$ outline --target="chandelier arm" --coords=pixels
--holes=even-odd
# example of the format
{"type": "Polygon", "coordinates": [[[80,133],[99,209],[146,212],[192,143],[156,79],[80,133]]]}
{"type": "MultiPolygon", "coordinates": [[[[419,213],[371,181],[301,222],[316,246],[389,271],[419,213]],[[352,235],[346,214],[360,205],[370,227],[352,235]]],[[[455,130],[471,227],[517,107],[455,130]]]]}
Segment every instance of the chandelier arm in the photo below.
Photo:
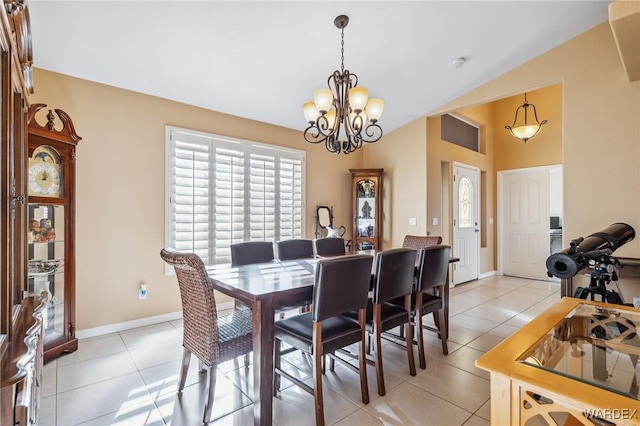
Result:
{"type": "Polygon", "coordinates": [[[376,123],[371,123],[366,127],[364,132],[368,139],[363,138],[363,141],[367,143],[373,143],[378,141],[383,135],[383,129],[376,123]]]}
{"type": "Polygon", "coordinates": [[[310,125],[304,132],[304,137],[307,142],[315,144],[320,143],[326,140],[328,138],[327,137],[320,134],[318,129],[316,125],[310,125]]]}

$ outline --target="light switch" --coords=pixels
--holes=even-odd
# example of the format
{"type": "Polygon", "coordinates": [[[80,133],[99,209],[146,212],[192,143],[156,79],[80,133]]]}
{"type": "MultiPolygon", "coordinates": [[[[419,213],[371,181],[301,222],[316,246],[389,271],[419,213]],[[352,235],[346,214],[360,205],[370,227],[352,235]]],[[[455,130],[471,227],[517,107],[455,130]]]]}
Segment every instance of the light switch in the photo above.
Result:
{"type": "Polygon", "coordinates": [[[417,226],[417,218],[412,217],[410,218],[409,219],[409,225],[412,226],[417,226]]]}
{"type": "Polygon", "coordinates": [[[489,224],[492,225],[493,223],[493,218],[489,218],[489,224]]]}
{"type": "Polygon", "coordinates": [[[432,220],[433,227],[434,226],[438,226],[439,224],[439,218],[435,217],[432,220]]]}

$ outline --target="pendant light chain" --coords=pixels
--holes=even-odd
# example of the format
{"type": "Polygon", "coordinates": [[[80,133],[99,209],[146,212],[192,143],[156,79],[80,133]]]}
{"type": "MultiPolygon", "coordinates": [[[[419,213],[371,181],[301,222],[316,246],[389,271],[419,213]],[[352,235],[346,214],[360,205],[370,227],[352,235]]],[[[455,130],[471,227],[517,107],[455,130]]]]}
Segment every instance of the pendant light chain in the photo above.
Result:
{"type": "Polygon", "coordinates": [[[341,70],[343,74],[344,72],[344,28],[342,28],[341,31],[341,70]]]}

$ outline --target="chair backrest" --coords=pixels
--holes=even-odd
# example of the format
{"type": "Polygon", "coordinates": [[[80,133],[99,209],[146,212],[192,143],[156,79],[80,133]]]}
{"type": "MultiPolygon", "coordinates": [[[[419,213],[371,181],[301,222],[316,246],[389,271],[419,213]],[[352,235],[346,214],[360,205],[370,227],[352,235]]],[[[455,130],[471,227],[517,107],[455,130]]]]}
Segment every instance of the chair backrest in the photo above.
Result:
{"type": "Polygon", "coordinates": [[[313,257],[313,242],[309,239],[291,239],[287,240],[282,240],[277,242],[277,247],[278,259],[283,260],[299,259],[304,258],[309,258],[313,257]]]}
{"type": "Polygon", "coordinates": [[[274,260],[274,256],[273,243],[268,241],[244,241],[246,242],[235,243],[230,246],[231,256],[231,262],[233,266],[239,266],[252,264],[269,262],[274,260]]]}
{"type": "Polygon", "coordinates": [[[411,248],[418,250],[422,248],[436,245],[440,245],[442,242],[442,236],[426,236],[406,235],[402,243],[402,247],[411,248]]]}
{"type": "Polygon", "coordinates": [[[183,345],[207,366],[216,365],[219,354],[218,345],[218,337],[219,331],[218,326],[216,305],[213,289],[204,264],[199,256],[193,253],[181,253],[166,248],[161,250],[160,255],[163,260],[174,268],[178,282],[181,298],[183,314],[183,345]]]}
{"type": "Polygon", "coordinates": [[[418,290],[423,292],[431,288],[443,285],[447,285],[447,274],[449,265],[450,251],[450,246],[444,245],[437,245],[424,248],[419,251],[418,272],[418,290]]]}
{"type": "Polygon", "coordinates": [[[414,272],[415,273],[416,250],[408,248],[398,248],[378,252],[376,256],[376,264],[373,283],[373,303],[382,303],[386,301],[413,293],[414,272]]]}
{"type": "Polygon", "coordinates": [[[316,264],[315,282],[313,292],[313,301],[312,320],[317,321],[322,321],[330,317],[355,310],[366,308],[367,304],[373,256],[369,255],[353,255],[321,260],[316,264]]]}
{"type": "Polygon", "coordinates": [[[315,254],[319,256],[329,256],[346,255],[345,242],[343,238],[337,238],[331,237],[329,238],[320,238],[313,241],[314,246],[315,254]]]}

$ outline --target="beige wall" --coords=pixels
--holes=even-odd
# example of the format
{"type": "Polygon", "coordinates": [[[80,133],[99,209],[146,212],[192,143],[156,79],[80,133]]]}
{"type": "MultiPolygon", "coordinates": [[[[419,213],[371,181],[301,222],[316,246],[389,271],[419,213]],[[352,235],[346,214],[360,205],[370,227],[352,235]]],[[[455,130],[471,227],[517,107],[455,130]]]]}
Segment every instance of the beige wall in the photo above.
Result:
{"type": "MultiPolygon", "coordinates": [[[[174,312],[181,310],[175,276],[164,276],[164,267],[158,253],[164,244],[164,175],[165,125],[169,125],[305,150],[307,154],[306,199],[306,235],[312,239],[315,228],[315,206],[319,204],[334,205],[335,224],[350,224],[350,175],[347,169],[362,167],[362,153],[345,156],[330,155],[321,145],[310,145],[305,142],[301,132],[210,111],[162,99],[41,70],[34,69],[35,94],[28,99],[32,103],[45,103],[51,108],[60,108],[71,116],[78,134],[82,137],[77,152],[77,329],[81,330],[174,312]],[[148,298],[144,301],[137,301],[137,287],[143,281],[147,284],[148,298]]],[[[46,119],[39,116],[41,124],[46,119]]]]}
{"type": "MultiPolygon", "coordinates": [[[[627,82],[608,24],[604,23],[434,111],[427,120],[427,138],[422,141],[423,129],[414,123],[390,133],[412,141],[411,150],[427,145],[426,176],[427,193],[426,208],[426,230],[432,234],[440,234],[449,242],[450,188],[447,179],[452,161],[474,165],[487,172],[487,200],[493,200],[487,207],[487,217],[494,217],[493,225],[485,224],[488,229],[487,246],[481,249],[480,272],[488,272],[496,268],[496,172],[502,170],[563,163],[564,223],[565,241],[598,231],[614,222],[626,222],[640,231],[640,107],[640,82],[627,82]],[[482,153],[475,153],[440,140],[440,115],[452,111],[476,122],[481,127],[482,153]],[[522,103],[524,90],[530,92],[529,101],[536,105],[540,119],[550,120],[541,132],[526,144],[516,141],[503,127],[512,123],[515,110],[522,103]],[[440,218],[440,226],[432,226],[432,217],[440,218]]],[[[374,149],[381,151],[374,165],[378,167],[409,161],[412,168],[419,169],[422,152],[395,152],[391,144],[384,143],[374,149]]],[[[393,175],[394,200],[407,199],[412,192],[415,177],[421,182],[422,172],[411,176],[393,175]]],[[[619,256],[640,257],[640,238],[615,252],[619,256]]],[[[391,224],[394,245],[398,245],[405,230],[398,232],[404,220],[395,217],[391,224]]],[[[366,147],[364,167],[372,167],[370,154],[372,147],[366,147]]],[[[413,207],[412,203],[394,205],[394,210],[403,212],[413,207]]]]}
{"type": "MultiPolygon", "coordinates": [[[[640,86],[640,82],[628,83],[608,23],[604,23],[453,101],[434,113],[449,111],[498,99],[509,95],[561,82],[563,87],[562,118],[563,146],[564,246],[571,239],[598,231],[615,222],[625,222],[640,231],[640,86]]],[[[640,257],[640,237],[616,251],[616,255],[628,257],[640,257]]]]}
{"type": "Polygon", "coordinates": [[[422,118],[414,121],[393,132],[386,135],[378,142],[364,148],[364,161],[368,168],[384,168],[383,195],[383,248],[400,247],[405,234],[426,235],[427,177],[425,168],[426,154],[426,120],[422,118]],[[417,226],[409,226],[410,217],[417,218],[417,226]]]}

